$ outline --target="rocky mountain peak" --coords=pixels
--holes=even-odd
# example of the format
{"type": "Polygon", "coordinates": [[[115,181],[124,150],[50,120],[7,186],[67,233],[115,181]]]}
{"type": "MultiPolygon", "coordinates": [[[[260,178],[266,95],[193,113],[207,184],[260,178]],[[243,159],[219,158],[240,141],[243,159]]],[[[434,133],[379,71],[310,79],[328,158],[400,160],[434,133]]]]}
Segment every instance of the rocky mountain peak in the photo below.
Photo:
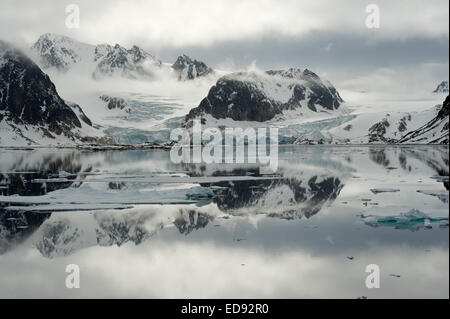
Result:
{"type": "Polygon", "coordinates": [[[129,50],[117,44],[113,47],[107,46],[102,46],[96,49],[96,55],[95,60],[99,62],[93,76],[97,78],[106,75],[119,74],[122,76],[130,78],[135,78],[140,75],[143,76],[151,76],[152,74],[151,66],[157,67],[161,67],[162,63],[155,57],[135,45],[129,50]]]}
{"type": "Polygon", "coordinates": [[[141,75],[146,76],[151,75],[151,72],[144,67],[144,64],[149,67],[161,67],[162,63],[155,57],[135,45],[131,49],[127,49],[118,44],[112,46],[108,44],[92,45],[83,43],[67,37],[53,34],[43,34],[31,48],[38,56],[40,63],[43,68],[55,68],[66,73],[72,66],[81,64],[86,67],[82,69],[91,69],[95,78],[116,74],[127,77],[135,78],[141,75]]]}
{"type": "Polygon", "coordinates": [[[176,62],[171,66],[178,74],[179,80],[190,80],[207,75],[213,73],[213,70],[210,68],[203,62],[192,59],[188,56],[184,54],[177,58],[176,62]]]}
{"type": "Polygon", "coordinates": [[[92,50],[92,46],[78,42],[68,37],[56,34],[46,33],[40,37],[31,49],[39,56],[40,62],[43,68],[47,68],[54,67],[61,71],[67,71],[71,66],[80,62],[83,60],[83,55],[92,50]]]}
{"type": "Polygon", "coordinates": [[[221,77],[210,90],[207,97],[200,103],[199,107],[191,110],[186,119],[188,121],[203,114],[208,114],[217,119],[231,118],[236,121],[255,121],[262,122],[270,120],[288,110],[303,109],[308,112],[332,112],[338,109],[343,101],[336,89],[327,81],[322,81],[313,71],[291,68],[286,70],[272,70],[265,72],[258,71],[238,72],[221,77]]]}
{"type": "Polygon", "coordinates": [[[433,92],[434,93],[449,93],[449,82],[447,81],[442,81],[436,88],[433,92]]]}
{"type": "Polygon", "coordinates": [[[449,144],[449,125],[450,103],[450,98],[448,95],[443,103],[443,104],[438,106],[440,108],[436,116],[428,122],[422,126],[415,130],[409,132],[397,143],[410,144],[416,143],[427,144],[449,144]]]}

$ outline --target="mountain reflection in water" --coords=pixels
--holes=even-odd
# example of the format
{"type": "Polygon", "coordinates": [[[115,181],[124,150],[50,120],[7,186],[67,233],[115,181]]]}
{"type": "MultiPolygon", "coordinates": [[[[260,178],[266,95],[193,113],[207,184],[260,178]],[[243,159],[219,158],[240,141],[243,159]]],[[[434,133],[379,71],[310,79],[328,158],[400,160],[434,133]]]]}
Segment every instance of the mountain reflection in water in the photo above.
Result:
{"type": "MultiPolygon", "coordinates": [[[[390,174],[394,171],[402,171],[401,177],[421,179],[413,174],[429,170],[430,177],[443,177],[436,181],[436,188],[441,182],[448,191],[448,148],[368,147],[354,147],[350,153],[343,147],[287,147],[280,150],[280,164],[277,178],[266,180],[240,180],[195,184],[203,189],[209,189],[212,193],[199,193],[197,203],[181,205],[132,205],[135,207],[118,210],[97,210],[90,212],[70,212],[70,204],[67,212],[40,211],[35,213],[33,205],[14,211],[16,204],[7,201],[18,196],[51,196],[56,189],[73,193],[89,184],[91,178],[106,177],[113,178],[111,182],[95,183],[95,189],[114,194],[117,198],[146,189],[165,190],[167,185],[163,183],[136,182],[132,176],[185,176],[189,177],[228,176],[245,176],[260,177],[258,168],[250,164],[221,166],[204,164],[200,165],[185,164],[178,166],[169,161],[168,152],[158,151],[93,152],[66,151],[62,152],[49,152],[38,150],[29,152],[2,150],[11,161],[3,161],[0,176],[1,193],[0,212],[0,254],[7,252],[30,238],[43,256],[50,258],[69,255],[81,249],[94,246],[119,246],[131,242],[137,245],[150,239],[163,229],[174,225],[180,234],[188,235],[213,223],[217,218],[228,219],[237,216],[262,216],[287,220],[310,218],[319,213],[322,209],[333,205],[348,181],[363,180],[370,185],[373,175],[361,176],[361,169],[375,163],[380,174],[390,174]]],[[[179,188],[196,186],[180,184],[179,188]]],[[[382,205],[373,201],[373,205],[382,205]]]]}

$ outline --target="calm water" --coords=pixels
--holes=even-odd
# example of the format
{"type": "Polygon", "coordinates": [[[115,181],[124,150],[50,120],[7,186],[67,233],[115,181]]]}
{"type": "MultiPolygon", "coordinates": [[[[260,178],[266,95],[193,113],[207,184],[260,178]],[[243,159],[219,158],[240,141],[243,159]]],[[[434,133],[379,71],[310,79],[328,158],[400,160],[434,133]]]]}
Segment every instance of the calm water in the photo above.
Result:
{"type": "Polygon", "coordinates": [[[259,175],[259,169],[251,165],[178,165],[171,163],[167,151],[117,151],[97,152],[41,149],[31,150],[0,150],[0,297],[74,297],[204,298],[355,298],[365,296],[369,298],[449,298],[449,261],[448,204],[449,176],[448,147],[369,147],[287,146],[280,149],[278,174],[265,178],[259,175]],[[80,289],[66,289],[66,267],[74,263],[80,268],[80,289]],[[380,267],[380,288],[366,288],[366,267],[371,263],[380,267]]]}

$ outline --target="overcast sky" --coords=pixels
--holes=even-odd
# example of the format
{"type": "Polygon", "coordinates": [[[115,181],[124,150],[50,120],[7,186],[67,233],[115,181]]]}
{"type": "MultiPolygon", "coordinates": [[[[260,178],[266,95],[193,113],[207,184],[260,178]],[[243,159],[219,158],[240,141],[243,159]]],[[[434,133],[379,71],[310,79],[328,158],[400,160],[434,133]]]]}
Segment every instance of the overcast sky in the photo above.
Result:
{"type": "Polygon", "coordinates": [[[70,1],[52,0],[1,0],[0,5],[0,38],[14,42],[19,45],[29,46],[43,33],[49,32],[67,35],[91,44],[106,43],[128,46],[136,44],[157,55],[164,61],[173,61],[179,53],[186,53],[216,68],[235,69],[244,67],[255,61],[258,67],[267,69],[281,67],[308,67],[333,79],[348,80],[352,76],[364,76],[387,69],[397,72],[401,70],[422,70],[433,81],[448,79],[449,41],[449,0],[374,0],[370,1],[350,0],[149,0],[70,1]],[[65,25],[66,16],[65,7],[73,2],[80,7],[80,29],[68,29],[65,25]],[[380,29],[370,29],[366,28],[366,5],[376,3],[380,9],[380,29]]]}

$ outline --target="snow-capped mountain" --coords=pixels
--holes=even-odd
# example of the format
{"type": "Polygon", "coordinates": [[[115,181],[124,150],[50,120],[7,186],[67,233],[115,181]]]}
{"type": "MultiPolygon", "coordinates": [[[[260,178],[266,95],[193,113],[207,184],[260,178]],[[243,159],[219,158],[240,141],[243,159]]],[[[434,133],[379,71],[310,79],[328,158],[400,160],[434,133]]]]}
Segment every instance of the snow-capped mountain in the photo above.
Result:
{"type": "Polygon", "coordinates": [[[437,115],[431,120],[424,125],[417,129],[406,134],[398,143],[402,143],[445,144],[449,144],[449,129],[450,99],[448,95],[437,115]]]}
{"type": "Polygon", "coordinates": [[[57,93],[55,86],[47,75],[30,59],[22,53],[1,40],[0,43],[0,145],[8,145],[71,144],[85,140],[90,136],[100,136],[99,132],[93,128],[91,122],[78,105],[64,101],[57,93]]]}
{"type": "Polygon", "coordinates": [[[449,93],[449,82],[447,81],[442,81],[436,88],[433,92],[434,93],[449,93]]]}
{"type": "Polygon", "coordinates": [[[155,68],[160,68],[162,64],[157,58],[136,46],[134,46],[128,50],[117,44],[113,47],[108,45],[95,46],[95,55],[94,60],[97,64],[96,69],[93,75],[96,78],[118,74],[121,76],[129,78],[136,78],[141,76],[146,77],[152,77],[155,68]]]}
{"type": "Polygon", "coordinates": [[[177,72],[179,80],[190,80],[208,75],[215,72],[210,68],[203,62],[192,59],[186,55],[183,55],[178,57],[176,61],[171,67],[177,72]]]}
{"type": "Polygon", "coordinates": [[[262,122],[270,120],[286,111],[300,109],[308,110],[314,113],[324,112],[331,113],[339,108],[343,101],[336,89],[327,81],[323,81],[314,73],[308,70],[295,69],[291,68],[287,70],[260,72],[255,71],[235,73],[221,77],[210,90],[207,97],[203,99],[198,107],[191,110],[187,116],[186,121],[206,115],[209,115],[216,119],[230,119],[236,121],[251,121],[262,122]]]}
{"type": "Polygon", "coordinates": [[[92,77],[99,78],[105,76],[117,75],[129,78],[148,77],[152,77],[154,71],[162,66],[162,62],[152,55],[146,52],[137,46],[127,49],[117,44],[113,46],[108,44],[92,45],[80,42],[68,37],[48,33],[41,36],[32,47],[32,51],[38,56],[38,60],[43,68],[55,68],[61,71],[66,72],[70,69],[77,67],[92,73],[92,77]]]}
{"type": "MultiPolygon", "coordinates": [[[[279,127],[280,143],[309,144],[322,143],[326,144],[397,143],[410,133],[421,128],[437,116],[440,108],[427,108],[439,102],[439,95],[430,93],[429,104],[411,111],[407,108],[397,112],[395,105],[384,105],[380,108],[372,106],[373,101],[362,99],[355,104],[351,95],[345,104],[335,87],[309,70],[294,68],[264,72],[254,69],[247,71],[228,74],[220,71],[214,71],[204,63],[182,54],[173,65],[164,63],[135,45],[130,50],[117,45],[89,45],[64,36],[45,34],[33,45],[33,50],[37,55],[42,67],[60,70],[66,75],[50,72],[61,93],[70,100],[82,105],[88,117],[74,104],[65,102],[79,118],[82,126],[91,127],[89,118],[107,135],[122,143],[135,144],[150,142],[166,142],[170,135],[170,130],[178,126],[190,126],[193,119],[201,118],[203,125],[212,127],[257,126],[263,124],[279,127]],[[116,75],[120,78],[105,81],[94,81],[89,85],[73,88],[73,81],[86,75],[97,79],[116,75]],[[143,80],[153,79],[155,81],[127,81],[127,87],[122,77],[143,80]],[[197,78],[204,78],[200,81],[186,81],[197,78]]],[[[3,142],[15,128],[2,123],[2,129],[8,134],[2,134],[3,142]]],[[[431,142],[445,142],[445,138],[441,139],[441,132],[433,132],[431,142]]],[[[448,86],[448,81],[443,81],[435,92],[444,92],[448,86]]],[[[432,125],[430,130],[445,129],[432,125]]],[[[23,145],[31,141],[23,138],[23,145]]]]}
{"type": "Polygon", "coordinates": [[[448,100],[442,105],[436,105],[436,106],[421,112],[413,112],[365,113],[356,115],[351,119],[336,127],[329,130],[325,135],[328,135],[330,140],[342,144],[385,144],[408,143],[431,144],[444,144],[448,143],[448,100]]]}
{"type": "Polygon", "coordinates": [[[38,55],[40,66],[45,69],[53,67],[61,71],[67,71],[74,65],[83,61],[87,56],[91,55],[94,48],[93,46],[76,41],[68,37],[54,34],[47,33],[39,37],[36,43],[31,47],[32,51],[38,55]]]}

